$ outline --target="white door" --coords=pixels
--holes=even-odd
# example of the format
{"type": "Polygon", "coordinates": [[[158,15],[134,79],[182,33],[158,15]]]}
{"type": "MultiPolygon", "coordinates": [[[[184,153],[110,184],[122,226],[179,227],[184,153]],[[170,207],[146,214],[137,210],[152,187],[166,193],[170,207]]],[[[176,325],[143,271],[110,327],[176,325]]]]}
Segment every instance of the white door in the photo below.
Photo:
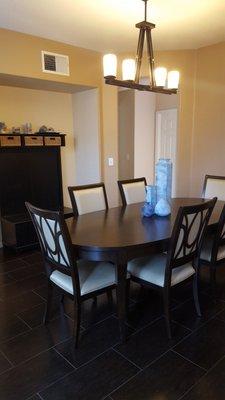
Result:
{"type": "Polygon", "coordinates": [[[167,158],[171,159],[173,165],[172,184],[172,197],[176,197],[176,166],[177,144],[177,109],[170,109],[166,110],[156,111],[156,131],[155,162],[157,162],[161,158],[167,158]]]}

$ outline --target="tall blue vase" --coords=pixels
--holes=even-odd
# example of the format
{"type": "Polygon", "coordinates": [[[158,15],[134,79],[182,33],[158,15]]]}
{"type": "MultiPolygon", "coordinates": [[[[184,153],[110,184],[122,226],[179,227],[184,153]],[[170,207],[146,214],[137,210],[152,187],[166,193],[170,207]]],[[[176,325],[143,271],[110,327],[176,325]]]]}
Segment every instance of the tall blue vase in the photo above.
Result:
{"type": "Polygon", "coordinates": [[[155,208],[155,212],[157,215],[164,216],[169,215],[171,211],[170,208],[171,199],[172,185],[172,163],[170,159],[159,159],[159,160],[156,165],[156,175],[157,197],[157,204],[155,208]]]}
{"type": "Polygon", "coordinates": [[[170,159],[159,159],[159,160],[156,165],[156,176],[157,196],[157,200],[158,202],[161,198],[168,201],[169,203],[171,202],[172,182],[172,163],[170,159]]]}

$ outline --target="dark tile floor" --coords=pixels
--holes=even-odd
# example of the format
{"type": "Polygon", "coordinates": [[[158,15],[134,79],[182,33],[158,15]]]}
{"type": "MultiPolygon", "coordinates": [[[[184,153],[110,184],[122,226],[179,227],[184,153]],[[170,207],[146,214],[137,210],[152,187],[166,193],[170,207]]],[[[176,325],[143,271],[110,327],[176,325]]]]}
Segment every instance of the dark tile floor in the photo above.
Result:
{"type": "Polygon", "coordinates": [[[157,293],[141,288],[137,285],[131,284],[130,302],[128,321],[128,341],[124,344],[120,344],[116,310],[115,293],[111,305],[106,295],[99,296],[96,306],[92,300],[85,302],[83,307],[82,332],[78,350],[74,351],[72,338],[73,324],[73,308],[70,301],[66,300],[63,308],[59,300],[59,292],[55,292],[51,321],[47,326],[42,326],[42,318],[46,300],[46,280],[43,269],[40,253],[36,251],[18,255],[8,254],[0,250],[0,400],[7,400],[96,400],[100,399],[111,400],[160,400],[224,400],[225,396],[225,266],[218,271],[218,284],[215,296],[211,297],[208,281],[208,272],[206,268],[201,273],[200,294],[203,317],[200,319],[196,317],[190,286],[175,289],[172,294],[173,339],[168,341],[162,314],[162,303],[157,293]]]}

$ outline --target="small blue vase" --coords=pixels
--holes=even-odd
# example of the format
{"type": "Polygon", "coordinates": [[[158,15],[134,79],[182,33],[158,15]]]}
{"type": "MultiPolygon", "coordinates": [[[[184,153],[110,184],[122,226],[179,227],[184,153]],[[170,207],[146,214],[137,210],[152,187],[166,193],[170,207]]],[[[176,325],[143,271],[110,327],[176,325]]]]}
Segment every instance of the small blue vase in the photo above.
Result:
{"type": "Polygon", "coordinates": [[[170,205],[168,201],[162,198],[158,201],[158,202],[155,207],[155,214],[159,216],[167,216],[171,214],[171,209],[170,205]]]}
{"type": "Polygon", "coordinates": [[[146,202],[149,203],[155,208],[157,201],[157,189],[156,185],[147,185],[146,188],[146,202]]]}
{"type": "Polygon", "coordinates": [[[150,203],[146,202],[145,203],[143,207],[142,206],[141,212],[143,217],[152,217],[150,216],[154,215],[154,208],[150,203]]]}

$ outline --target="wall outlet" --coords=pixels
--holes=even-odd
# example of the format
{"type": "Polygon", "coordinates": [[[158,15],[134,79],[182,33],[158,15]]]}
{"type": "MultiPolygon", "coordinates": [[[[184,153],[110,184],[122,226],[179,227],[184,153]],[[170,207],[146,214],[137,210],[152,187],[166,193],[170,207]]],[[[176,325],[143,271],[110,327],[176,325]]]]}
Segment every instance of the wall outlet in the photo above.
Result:
{"type": "Polygon", "coordinates": [[[114,159],[111,157],[109,157],[108,160],[108,165],[110,166],[114,166],[114,159]]]}

